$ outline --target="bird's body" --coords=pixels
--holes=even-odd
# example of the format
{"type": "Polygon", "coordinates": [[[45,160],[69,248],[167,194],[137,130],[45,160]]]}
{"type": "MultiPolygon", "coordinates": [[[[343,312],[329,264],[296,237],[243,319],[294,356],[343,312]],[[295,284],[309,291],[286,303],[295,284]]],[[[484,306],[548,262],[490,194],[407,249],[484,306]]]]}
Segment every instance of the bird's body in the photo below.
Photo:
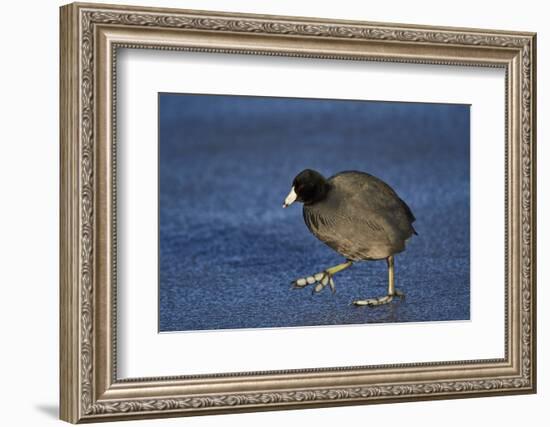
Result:
{"type": "Polygon", "coordinates": [[[324,199],[313,203],[305,203],[303,207],[303,217],[308,228],[317,238],[348,259],[354,261],[384,259],[405,249],[405,243],[415,232],[412,223],[415,219],[410,209],[388,184],[372,175],[362,172],[351,171],[339,173],[327,179],[329,188],[324,199]]]}
{"type": "Polygon", "coordinates": [[[293,282],[293,286],[299,288],[315,284],[313,292],[318,292],[328,285],[335,291],[333,275],[348,268],[356,261],[378,260],[385,259],[388,265],[388,294],[381,297],[352,301],[357,306],[369,305],[374,306],[391,302],[395,296],[404,296],[394,288],[394,255],[404,250],[406,242],[413,234],[417,234],[412,224],[415,218],[410,208],[389,185],[380,179],[365,172],[351,171],[341,172],[327,179],[314,170],[306,169],[295,177],[291,191],[285,200],[283,207],[287,207],[295,201],[303,202],[303,218],[309,230],[320,240],[346,258],[345,262],[312,275],[300,278],[293,282]]]}

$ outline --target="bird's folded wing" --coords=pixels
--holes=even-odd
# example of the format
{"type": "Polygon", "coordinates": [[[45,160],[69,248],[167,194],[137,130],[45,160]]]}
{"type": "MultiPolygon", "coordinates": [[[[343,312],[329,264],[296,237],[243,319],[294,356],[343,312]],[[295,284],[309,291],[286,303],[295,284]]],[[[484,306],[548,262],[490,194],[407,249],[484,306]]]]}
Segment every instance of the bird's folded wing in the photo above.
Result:
{"type": "Polygon", "coordinates": [[[375,242],[385,243],[389,243],[390,239],[390,234],[386,223],[378,218],[375,213],[364,210],[358,215],[351,215],[340,212],[334,212],[329,216],[320,214],[317,212],[312,212],[303,215],[305,222],[308,227],[317,237],[326,242],[333,241],[353,241],[360,245],[363,240],[367,241],[371,244],[375,242]]]}

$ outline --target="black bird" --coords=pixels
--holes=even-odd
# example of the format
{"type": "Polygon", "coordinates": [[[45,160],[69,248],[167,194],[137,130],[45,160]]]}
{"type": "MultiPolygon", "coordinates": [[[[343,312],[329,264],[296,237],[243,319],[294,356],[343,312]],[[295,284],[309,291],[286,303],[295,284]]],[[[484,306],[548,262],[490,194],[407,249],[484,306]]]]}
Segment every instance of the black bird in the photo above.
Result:
{"type": "Polygon", "coordinates": [[[292,188],[284,202],[283,207],[287,207],[295,201],[303,202],[303,218],[310,231],[320,240],[346,258],[345,262],[315,274],[295,280],[293,286],[299,288],[315,284],[313,291],[318,292],[328,285],[335,291],[333,275],[349,267],[356,261],[377,260],[386,259],[388,268],[388,294],[378,298],[362,299],[353,301],[353,305],[362,306],[367,305],[371,306],[389,303],[395,297],[404,297],[403,293],[394,288],[394,255],[405,250],[405,244],[413,234],[417,234],[412,224],[415,218],[410,208],[396,193],[391,187],[380,179],[365,172],[353,171],[344,171],[326,179],[317,171],[306,169],[298,174],[293,181],[292,188]]]}

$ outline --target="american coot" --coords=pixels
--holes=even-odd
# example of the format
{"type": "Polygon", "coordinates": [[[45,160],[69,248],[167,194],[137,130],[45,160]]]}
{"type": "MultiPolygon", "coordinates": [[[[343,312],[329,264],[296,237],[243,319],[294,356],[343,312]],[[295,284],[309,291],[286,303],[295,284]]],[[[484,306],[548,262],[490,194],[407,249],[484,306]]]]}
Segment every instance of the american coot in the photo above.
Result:
{"type": "Polygon", "coordinates": [[[374,306],[391,302],[394,297],[405,296],[394,287],[394,254],[404,251],[407,240],[416,232],[411,224],[416,220],[411,210],[389,185],[373,175],[357,171],[344,171],[326,179],[316,171],[307,168],[295,177],[291,190],[284,202],[283,207],[287,207],[296,201],[303,202],[303,218],[308,228],[316,237],[346,258],[345,262],[310,276],[300,278],[293,282],[293,287],[300,288],[315,284],[312,292],[318,292],[328,285],[335,291],[333,275],[349,267],[357,261],[386,259],[388,268],[388,294],[379,298],[361,299],[352,302],[357,306],[374,306]]]}

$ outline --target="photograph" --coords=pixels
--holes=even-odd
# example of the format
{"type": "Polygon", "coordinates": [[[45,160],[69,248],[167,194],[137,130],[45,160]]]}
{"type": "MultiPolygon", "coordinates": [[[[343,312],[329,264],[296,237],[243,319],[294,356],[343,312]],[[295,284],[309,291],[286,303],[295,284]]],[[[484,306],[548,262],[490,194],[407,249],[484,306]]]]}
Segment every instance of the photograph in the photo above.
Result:
{"type": "Polygon", "coordinates": [[[406,322],[465,321],[470,320],[470,105],[367,100],[298,98],[180,93],[158,93],[159,199],[159,332],[319,326],[406,322]]]}
{"type": "MultiPolygon", "coordinates": [[[[472,15],[466,6],[449,20],[434,7],[399,17],[395,8],[322,11],[309,5],[301,9],[268,8],[208,7],[74,3],[61,6],[48,22],[59,27],[56,48],[36,50],[59,68],[58,119],[59,261],[59,280],[57,328],[59,359],[44,372],[58,372],[59,419],[72,423],[98,422],[318,408],[369,405],[369,420],[387,420],[386,403],[398,412],[426,401],[537,393],[537,301],[543,301],[537,289],[537,66],[538,20],[512,22],[519,14],[493,8],[472,15]]],[[[442,418],[450,419],[447,403],[439,402],[442,418]]],[[[42,181],[28,178],[32,188],[42,181]]],[[[23,195],[52,192],[20,191],[23,195]]],[[[41,85],[55,92],[56,85],[41,85]]]]}

